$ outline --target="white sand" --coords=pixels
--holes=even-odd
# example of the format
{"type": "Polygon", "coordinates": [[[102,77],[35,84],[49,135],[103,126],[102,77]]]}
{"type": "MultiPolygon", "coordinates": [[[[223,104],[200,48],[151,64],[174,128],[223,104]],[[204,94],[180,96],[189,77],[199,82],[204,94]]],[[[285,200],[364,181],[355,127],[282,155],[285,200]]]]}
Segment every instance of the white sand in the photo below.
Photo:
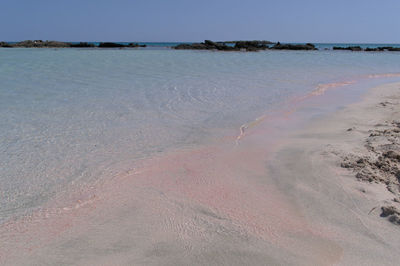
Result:
{"type": "Polygon", "coordinates": [[[396,206],[400,205],[392,200],[399,194],[389,192],[385,184],[372,182],[363,182],[356,179],[353,170],[340,167],[343,156],[351,154],[359,156],[367,155],[368,151],[364,143],[373,130],[379,129],[386,122],[400,119],[400,84],[391,84],[372,89],[363,98],[361,102],[350,105],[330,116],[317,119],[303,130],[292,135],[290,143],[286,144],[269,164],[273,170],[273,174],[277,177],[278,187],[286,192],[303,212],[309,220],[329,228],[332,232],[332,238],[341,248],[343,252],[339,264],[344,265],[397,265],[399,261],[398,255],[400,251],[400,226],[391,223],[380,216],[381,212],[380,207],[389,204],[396,206]]]}

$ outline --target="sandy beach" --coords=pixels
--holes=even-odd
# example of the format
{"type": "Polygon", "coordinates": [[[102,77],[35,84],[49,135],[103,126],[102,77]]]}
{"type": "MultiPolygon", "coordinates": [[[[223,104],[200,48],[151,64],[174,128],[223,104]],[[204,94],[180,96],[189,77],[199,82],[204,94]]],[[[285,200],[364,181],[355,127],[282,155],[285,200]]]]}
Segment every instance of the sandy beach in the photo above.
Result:
{"type": "Polygon", "coordinates": [[[303,130],[294,133],[290,138],[290,144],[284,145],[269,164],[277,178],[279,188],[286,191],[308,219],[315,224],[322,225],[333,233],[332,239],[341,249],[338,265],[396,265],[400,244],[400,229],[398,223],[399,197],[398,160],[393,154],[397,154],[399,142],[398,122],[400,107],[400,84],[390,84],[371,89],[358,103],[352,104],[327,117],[318,118],[303,130]]]}
{"type": "Polygon", "coordinates": [[[1,225],[0,259],[6,265],[249,265],[393,265],[397,258],[400,245],[399,208],[399,182],[397,178],[399,129],[397,119],[400,108],[400,84],[390,84],[371,89],[359,102],[351,104],[332,114],[318,116],[299,129],[293,130],[286,127],[306,105],[287,113],[287,118],[277,117],[256,121],[239,135],[228,137],[217,143],[194,149],[176,151],[143,161],[133,169],[97,186],[81,188],[73,193],[59,197],[28,217],[1,225]]]}

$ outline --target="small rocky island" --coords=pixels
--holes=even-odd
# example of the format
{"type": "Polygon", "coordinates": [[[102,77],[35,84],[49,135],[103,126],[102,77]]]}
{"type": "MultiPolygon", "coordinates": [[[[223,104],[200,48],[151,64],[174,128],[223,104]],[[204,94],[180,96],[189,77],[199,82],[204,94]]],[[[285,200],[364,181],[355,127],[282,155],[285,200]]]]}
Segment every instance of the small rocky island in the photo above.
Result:
{"type": "Polygon", "coordinates": [[[15,43],[0,42],[0,47],[3,48],[97,48],[95,47],[102,48],[129,48],[146,47],[146,45],[142,45],[137,43],[130,43],[126,45],[125,44],[109,42],[103,42],[98,45],[92,43],[84,42],[77,43],[67,42],[52,41],[32,40],[28,40],[15,43]]]}
{"type": "Polygon", "coordinates": [[[305,44],[287,44],[275,43],[267,41],[242,41],[220,42],[214,42],[210,40],[206,40],[202,43],[180,44],[172,48],[179,50],[207,50],[230,51],[257,51],[270,49],[275,50],[318,50],[314,45],[309,43],[305,44]],[[226,45],[230,43],[232,45],[226,45]]]}
{"type": "Polygon", "coordinates": [[[364,51],[369,52],[374,51],[378,52],[387,51],[400,51],[400,48],[396,47],[389,46],[372,48],[366,47],[368,48],[363,49],[363,48],[359,46],[356,46],[340,47],[335,46],[331,49],[336,50],[340,50],[357,51],[364,51]]]}

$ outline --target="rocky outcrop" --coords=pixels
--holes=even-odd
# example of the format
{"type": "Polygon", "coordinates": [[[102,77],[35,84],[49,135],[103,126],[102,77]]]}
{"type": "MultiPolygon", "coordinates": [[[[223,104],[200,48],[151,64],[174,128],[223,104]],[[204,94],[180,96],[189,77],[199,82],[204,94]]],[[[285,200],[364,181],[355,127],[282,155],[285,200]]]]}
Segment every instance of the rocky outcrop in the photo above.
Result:
{"type": "Polygon", "coordinates": [[[52,41],[32,40],[28,40],[20,42],[11,44],[6,42],[0,42],[0,47],[4,47],[11,48],[15,47],[26,48],[93,48],[97,47],[102,48],[129,48],[146,47],[146,45],[135,43],[123,44],[108,42],[103,42],[96,46],[95,44],[86,42],[73,43],[65,42],[52,41]]]}
{"type": "Polygon", "coordinates": [[[142,47],[146,47],[146,45],[140,45],[137,43],[130,43],[127,45],[118,43],[108,42],[101,42],[98,47],[101,48],[133,48],[142,47]]]}
{"type": "Polygon", "coordinates": [[[396,47],[390,47],[386,50],[391,51],[400,51],[400,48],[396,47]]]}
{"type": "Polygon", "coordinates": [[[20,42],[13,44],[10,45],[13,47],[32,48],[62,48],[71,47],[71,45],[70,43],[54,41],[50,41],[34,40],[27,40],[25,41],[20,42]]]}
{"type": "Polygon", "coordinates": [[[304,44],[281,44],[279,41],[278,43],[274,45],[271,49],[276,50],[318,50],[314,45],[310,43],[304,44]]]}
{"type": "Polygon", "coordinates": [[[0,42],[0,47],[7,48],[11,48],[12,47],[9,43],[5,42],[0,42]]]}
{"type": "Polygon", "coordinates": [[[270,47],[264,42],[266,41],[238,41],[236,42],[234,47],[240,50],[244,49],[248,51],[252,51],[263,50],[267,49],[270,47]]]}
{"type": "Polygon", "coordinates": [[[122,48],[127,46],[122,44],[110,42],[102,42],[97,46],[100,48],[122,48]]]}
{"type": "Polygon", "coordinates": [[[213,42],[209,40],[205,40],[203,43],[183,44],[178,45],[173,49],[183,49],[204,50],[208,50],[231,51],[257,51],[269,49],[282,50],[318,50],[314,45],[309,43],[305,44],[280,44],[279,42],[272,47],[269,47],[270,42],[266,41],[244,41],[228,42],[235,45],[233,46],[229,46],[224,43],[213,42]]]}
{"type": "Polygon", "coordinates": [[[127,47],[132,48],[143,47],[147,47],[147,45],[135,43],[129,43],[127,46],[127,47]]]}
{"type": "Polygon", "coordinates": [[[356,46],[340,47],[335,46],[334,45],[333,50],[342,50],[357,51],[361,51],[363,50],[360,46],[356,46]]]}
{"type": "Polygon", "coordinates": [[[366,48],[365,51],[400,51],[400,48],[396,47],[388,46],[384,46],[386,47],[369,48],[366,48]]]}
{"type": "Polygon", "coordinates": [[[180,44],[174,47],[174,49],[181,50],[211,50],[230,51],[234,51],[239,49],[229,46],[224,43],[219,43],[208,40],[206,40],[202,43],[184,44],[180,44]]]}
{"type": "Polygon", "coordinates": [[[241,40],[237,41],[226,41],[223,43],[230,44],[235,44],[241,42],[255,42],[261,45],[268,45],[275,44],[275,42],[273,42],[265,40],[251,40],[253,41],[245,40],[241,40]]]}
{"type": "Polygon", "coordinates": [[[255,51],[264,50],[269,48],[268,44],[271,42],[267,41],[241,41],[219,42],[214,42],[206,39],[203,43],[180,44],[173,48],[179,50],[185,49],[200,50],[207,50],[230,51],[255,51]],[[227,45],[227,43],[231,44],[233,45],[227,45]]]}
{"type": "Polygon", "coordinates": [[[363,49],[359,46],[338,47],[336,45],[334,48],[333,46],[333,50],[341,50],[358,51],[374,52],[391,51],[400,51],[400,48],[396,47],[388,46],[382,47],[378,47],[372,48],[368,47],[364,49],[363,49]]]}
{"type": "Polygon", "coordinates": [[[72,43],[71,46],[73,48],[94,48],[95,46],[94,44],[85,42],[82,42],[78,43],[72,43]]]}
{"type": "Polygon", "coordinates": [[[377,48],[371,48],[367,47],[364,51],[370,52],[371,51],[382,51],[377,48]]]}

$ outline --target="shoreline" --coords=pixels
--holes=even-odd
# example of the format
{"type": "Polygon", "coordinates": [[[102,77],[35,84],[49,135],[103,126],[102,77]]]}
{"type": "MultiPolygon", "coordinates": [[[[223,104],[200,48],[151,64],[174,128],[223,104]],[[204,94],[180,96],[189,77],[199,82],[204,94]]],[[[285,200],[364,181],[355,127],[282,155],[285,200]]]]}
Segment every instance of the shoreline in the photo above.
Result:
{"type": "MultiPolygon", "coordinates": [[[[314,176],[315,166],[303,169],[310,158],[322,165],[316,170],[327,171],[328,178],[333,178],[330,170],[338,166],[328,157],[326,162],[319,159],[320,153],[327,152],[321,143],[325,140],[323,133],[330,137],[338,127],[337,123],[327,128],[331,120],[343,120],[340,114],[347,116],[347,112],[341,110],[333,114],[323,115],[322,121],[313,121],[300,130],[296,130],[282,141],[274,142],[273,136],[281,135],[280,130],[288,121],[279,121],[271,127],[274,119],[262,122],[256,128],[249,130],[245,137],[240,139],[240,145],[235,144],[234,135],[231,142],[187,151],[171,152],[161,157],[148,160],[141,166],[106,183],[101,187],[81,196],[75,206],[65,207],[61,210],[54,209],[52,214],[44,211],[32,220],[35,226],[20,223],[14,233],[18,235],[21,228],[26,228],[28,240],[37,238],[28,249],[39,249],[41,256],[32,253],[27,257],[32,261],[40,263],[52,258],[45,254],[68,254],[63,263],[77,263],[72,259],[80,256],[83,248],[86,256],[81,262],[87,264],[104,262],[115,263],[159,264],[166,262],[181,264],[192,262],[199,265],[212,263],[239,264],[248,263],[259,265],[263,263],[308,264],[360,263],[369,261],[355,260],[346,248],[355,248],[337,221],[333,222],[328,212],[320,217],[318,211],[326,204],[333,209],[352,204],[352,200],[339,203],[325,203],[323,194],[314,194],[321,184],[330,185],[331,180],[317,180],[317,188],[313,183],[318,176],[307,178],[304,183],[293,185],[293,177],[300,173],[304,176],[314,176]],[[295,156],[300,152],[310,151],[311,156],[295,156]],[[90,250],[81,245],[88,241],[92,244],[90,250]],[[115,250],[109,254],[102,254],[101,249],[115,250]],[[325,131],[315,138],[315,130],[325,131]],[[182,258],[175,257],[178,253],[183,254],[182,258]],[[269,162],[269,167],[265,168],[265,162],[269,162]],[[242,258],[235,256],[239,252],[242,258]],[[310,200],[317,198],[317,202],[310,200]]],[[[386,264],[396,256],[390,252],[380,252],[388,257],[379,263],[386,264]]],[[[347,106],[345,110],[362,106],[365,101],[347,106]]],[[[365,237],[366,232],[354,230],[358,238],[365,237]]],[[[380,217],[375,217],[372,221],[378,224],[386,221],[380,217]]],[[[336,173],[351,175],[339,167],[336,173]]],[[[360,213],[354,220],[350,219],[353,223],[360,223],[360,213]]],[[[354,209],[346,212],[354,215],[354,209]]]]}
{"type": "Polygon", "coordinates": [[[339,265],[360,265],[367,264],[392,265],[399,251],[400,244],[399,235],[398,212],[400,205],[398,201],[399,187],[393,168],[397,168],[397,156],[390,163],[385,156],[385,152],[398,151],[399,136],[396,121],[400,112],[400,83],[391,83],[372,88],[364,95],[360,101],[349,105],[330,115],[315,119],[303,129],[292,134],[288,143],[282,146],[274,158],[268,165],[275,176],[280,177],[276,181],[279,188],[288,192],[292,201],[296,203],[309,219],[317,223],[328,227],[335,234],[334,241],[342,247],[343,254],[339,265]],[[385,160],[392,168],[384,167],[368,172],[368,164],[375,164],[385,160]]]}

